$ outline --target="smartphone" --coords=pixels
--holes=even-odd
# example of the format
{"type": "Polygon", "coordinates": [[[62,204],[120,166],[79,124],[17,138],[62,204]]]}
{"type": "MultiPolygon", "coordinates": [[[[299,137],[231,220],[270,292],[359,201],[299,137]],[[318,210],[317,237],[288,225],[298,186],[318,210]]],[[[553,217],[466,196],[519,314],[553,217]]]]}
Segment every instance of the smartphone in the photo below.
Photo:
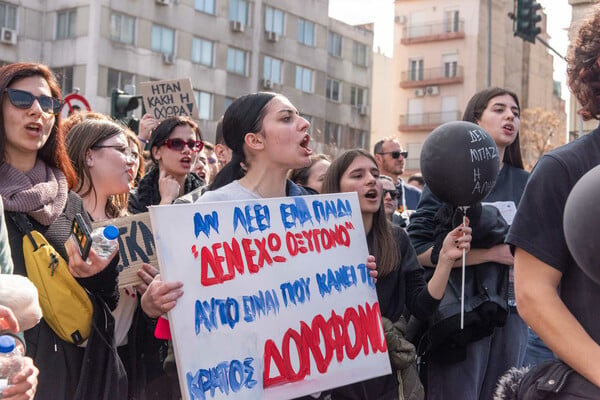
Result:
{"type": "Polygon", "coordinates": [[[73,220],[73,222],[71,230],[70,239],[76,244],[81,256],[83,260],[86,260],[88,257],[92,242],[91,236],[88,228],[81,214],[78,213],[73,220]]]}

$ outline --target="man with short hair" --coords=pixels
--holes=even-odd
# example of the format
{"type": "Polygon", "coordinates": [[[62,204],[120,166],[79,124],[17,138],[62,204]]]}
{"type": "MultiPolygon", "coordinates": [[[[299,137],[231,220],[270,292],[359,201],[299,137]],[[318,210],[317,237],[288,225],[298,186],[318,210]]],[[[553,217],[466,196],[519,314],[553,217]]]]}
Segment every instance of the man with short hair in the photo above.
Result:
{"type": "Polygon", "coordinates": [[[377,142],[374,147],[374,155],[376,162],[381,174],[389,176],[393,179],[399,192],[398,207],[399,212],[403,213],[408,210],[416,210],[422,192],[414,186],[405,184],[401,177],[400,177],[404,171],[405,159],[408,155],[397,140],[393,138],[386,138],[377,142]]]}

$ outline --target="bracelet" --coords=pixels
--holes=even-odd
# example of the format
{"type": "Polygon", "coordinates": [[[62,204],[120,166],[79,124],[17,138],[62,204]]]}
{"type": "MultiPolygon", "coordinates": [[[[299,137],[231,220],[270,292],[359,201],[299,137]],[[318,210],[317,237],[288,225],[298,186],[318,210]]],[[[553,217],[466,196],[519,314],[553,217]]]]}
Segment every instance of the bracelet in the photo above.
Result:
{"type": "Polygon", "coordinates": [[[148,144],[148,140],[140,137],[138,137],[138,141],[142,142],[145,146],[146,145],[148,144]]]}

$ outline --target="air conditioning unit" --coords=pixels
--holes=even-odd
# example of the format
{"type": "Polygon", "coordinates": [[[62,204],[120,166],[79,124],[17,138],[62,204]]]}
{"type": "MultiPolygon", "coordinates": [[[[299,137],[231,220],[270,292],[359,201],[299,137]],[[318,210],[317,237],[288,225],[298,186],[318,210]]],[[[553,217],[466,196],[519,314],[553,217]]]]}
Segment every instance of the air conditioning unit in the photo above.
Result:
{"type": "Polygon", "coordinates": [[[414,91],[416,97],[421,97],[425,96],[425,89],[419,88],[415,89],[415,93],[414,91]]]}
{"type": "Polygon", "coordinates": [[[404,15],[396,15],[394,19],[395,23],[401,24],[405,24],[407,21],[407,17],[404,15]]]}
{"type": "Polygon", "coordinates": [[[231,29],[236,32],[243,32],[244,30],[244,25],[242,22],[238,21],[231,21],[231,29]]]}
{"type": "Polygon", "coordinates": [[[358,109],[359,114],[363,116],[367,115],[368,111],[368,106],[366,105],[360,105],[358,109]]]}
{"type": "Polygon", "coordinates": [[[12,45],[16,45],[17,41],[17,31],[15,30],[4,27],[2,27],[0,33],[0,42],[6,44],[12,45]]]}
{"type": "Polygon", "coordinates": [[[165,5],[169,5],[171,2],[171,0],[155,0],[156,4],[165,5]]]}
{"type": "Polygon", "coordinates": [[[272,89],[273,87],[273,82],[269,79],[263,79],[263,80],[262,84],[265,89],[272,89]]]}
{"type": "Polygon", "coordinates": [[[169,64],[170,65],[175,63],[175,58],[174,54],[170,53],[170,54],[165,53],[164,55],[163,53],[163,60],[165,64],[169,64]]]}
{"type": "Polygon", "coordinates": [[[439,87],[437,86],[428,86],[426,89],[427,94],[432,96],[440,94],[439,93],[439,87]]]}
{"type": "Polygon", "coordinates": [[[266,39],[271,42],[277,42],[279,39],[279,34],[275,32],[269,31],[267,32],[266,33],[266,39]]]}

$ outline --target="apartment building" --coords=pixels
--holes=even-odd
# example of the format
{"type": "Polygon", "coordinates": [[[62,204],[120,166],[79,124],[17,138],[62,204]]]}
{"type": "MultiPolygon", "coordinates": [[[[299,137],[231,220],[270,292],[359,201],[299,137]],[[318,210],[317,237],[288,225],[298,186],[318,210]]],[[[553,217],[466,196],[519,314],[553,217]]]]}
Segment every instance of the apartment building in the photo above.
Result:
{"type": "Polygon", "coordinates": [[[214,140],[216,121],[235,98],[246,93],[264,90],[284,93],[311,123],[315,150],[335,154],[342,149],[356,147],[369,148],[373,31],[372,26],[351,26],[328,17],[328,0],[124,0],[120,1],[98,0],[0,0],[0,62],[31,61],[46,63],[60,76],[63,93],[67,94],[78,88],[95,110],[106,113],[110,112],[110,96],[114,88],[132,92],[143,81],[191,77],[199,112],[201,129],[208,140],[214,140]]]}
{"type": "MultiPolygon", "coordinates": [[[[559,94],[555,91],[553,79],[553,59],[545,47],[539,44],[533,45],[513,36],[512,21],[507,14],[513,11],[513,0],[395,0],[395,33],[393,59],[393,80],[386,85],[378,81],[380,68],[389,69],[389,61],[376,55],[375,59],[373,87],[377,90],[384,87],[392,101],[392,117],[380,116],[374,107],[372,119],[387,121],[390,125],[387,130],[379,123],[371,140],[373,145],[382,136],[398,136],[408,152],[406,174],[418,170],[421,147],[427,136],[433,129],[445,122],[461,119],[466,103],[474,93],[488,86],[498,86],[507,88],[517,93],[521,102],[521,108],[540,107],[548,110],[560,108],[559,94]],[[490,15],[491,19],[491,47],[487,46],[490,15]]],[[[546,39],[544,17],[541,24],[546,39]]]]}

